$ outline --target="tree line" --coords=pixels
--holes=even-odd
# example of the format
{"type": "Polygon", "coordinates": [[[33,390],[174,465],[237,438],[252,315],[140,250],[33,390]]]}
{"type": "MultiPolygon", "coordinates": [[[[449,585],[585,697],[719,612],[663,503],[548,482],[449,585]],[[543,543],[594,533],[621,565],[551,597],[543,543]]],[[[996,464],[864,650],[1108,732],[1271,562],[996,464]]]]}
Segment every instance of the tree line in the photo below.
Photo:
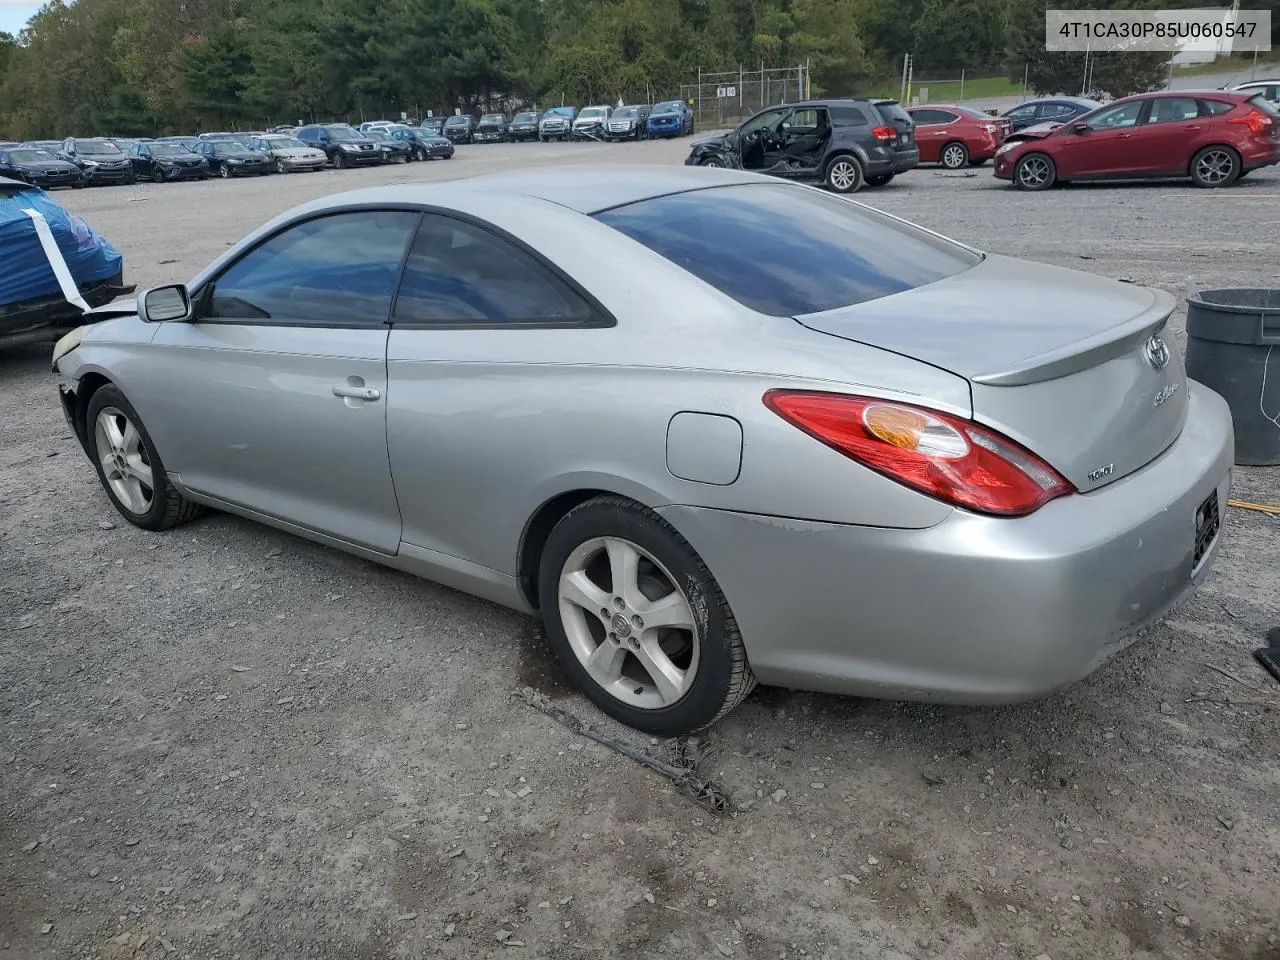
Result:
{"type": "MultiPolygon", "coordinates": [[[[919,77],[964,68],[970,76],[1006,70],[1020,81],[1027,64],[1034,89],[1055,93],[1079,83],[1079,54],[1046,55],[1043,50],[1045,0],[74,0],[50,0],[16,38],[0,32],[0,139],[104,134],[137,135],[427,111],[479,110],[534,102],[579,103],[673,97],[702,70],[732,71],[740,64],[785,67],[807,62],[814,94],[856,94],[897,76],[904,52],[912,52],[919,77]]],[[[1166,54],[1099,56],[1093,74],[1095,86],[1118,96],[1160,84],[1166,54]]],[[[1125,0],[1125,6],[1194,6],[1203,0],[1125,0]]],[[[1280,21],[1280,0],[1250,0],[1249,8],[1270,7],[1280,21]]]]}

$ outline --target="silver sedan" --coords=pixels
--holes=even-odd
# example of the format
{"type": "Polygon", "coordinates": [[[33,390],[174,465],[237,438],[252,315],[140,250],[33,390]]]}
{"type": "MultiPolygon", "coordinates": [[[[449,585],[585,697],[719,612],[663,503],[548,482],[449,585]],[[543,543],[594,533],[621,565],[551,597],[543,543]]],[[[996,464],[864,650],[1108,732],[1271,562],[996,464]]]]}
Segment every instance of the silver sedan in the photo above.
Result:
{"type": "Polygon", "coordinates": [[[186,285],[156,288],[64,338],[54,352],[64,410],[114,505],[134,525],[162,531],[212,508],[239,514],[542,617],[555,654],[582,689],[613,717],[655,734],[694,731],[724,717],[758,682],[857,695],[973,703],[1011,702],[1043,695],[1087,675],[1139,635],[1206,574],[1217,548],[1234,453],[1229,412],[1219,396],[1187,380],[1176,345],[1163,332],[1175,302],[1165,293],[978,251],[849,200],[749,173],[698,168],[577,168],[347,192],[295,208],[241,241],[186,285]]]}

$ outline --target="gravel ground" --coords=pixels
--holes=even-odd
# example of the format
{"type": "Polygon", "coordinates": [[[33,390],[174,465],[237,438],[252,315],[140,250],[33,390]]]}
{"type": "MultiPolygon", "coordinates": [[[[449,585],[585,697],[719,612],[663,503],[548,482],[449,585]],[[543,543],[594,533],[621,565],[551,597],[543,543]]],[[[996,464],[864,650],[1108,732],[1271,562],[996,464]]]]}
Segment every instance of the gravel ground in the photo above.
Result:
{"type": "MultiPolygon", "coordinates": [[[[1214,574],[1161,628],[1087,681],[1042,702],[1002,709],[965,709],[854,700],[762,688],[706,738],[702,769],[740,805],[735,817],[719,820],[632,759],[576,736],[516,695],[528,686],[629,744],[660,754],[668,748],[607,723],[563,683],[529,620],[483,602],[233,517],[216,515],[160,536],[135,529],[116,517],[61,418],[44,348],[0,353],[4,414],[0,448],[0,958],[451,958],[512,957],[969,958],[1280,958],[1279,689],[1249,657],[1277,616],[1280,549],[1270,517],[1232,509],[1214,574]]],[[[1200,287],[1273,285],[1280,252],[1280,172],[1263,172],[1222,193],[1181,185],[1075,187],[1040,195],[1017,194],[992,179],[989,167],[968,175],[921,169],[860,198],[983,247],[1187,293],[1200,287]]],[[[687,144],[464,146],[452,162],[255,180],[88,190],[58,197],[120,246],[139,285],[185,280],[235,238],[298,201],[355,185],[458,176],[532,162],[679,162],[687,144]]],[[[1274,472],[1240,469],[1237,496],[1280,503],[1274,472]]]]}

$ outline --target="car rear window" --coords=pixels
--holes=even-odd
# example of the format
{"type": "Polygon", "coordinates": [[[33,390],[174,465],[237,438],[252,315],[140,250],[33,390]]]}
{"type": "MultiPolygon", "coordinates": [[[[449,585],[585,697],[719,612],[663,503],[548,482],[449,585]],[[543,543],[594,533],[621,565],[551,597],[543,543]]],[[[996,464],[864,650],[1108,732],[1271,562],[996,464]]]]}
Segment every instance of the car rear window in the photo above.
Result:
{"type": "Polygon", "coordinates": [[[913,122],[906,110],[897,102],[890,101],[875,104],[875,109],[883,121],[895,126],[911,126],[913,122]]]}
{"type": "Polygon", "coordinates": [[[856,203],[801,186],[781,184],[744,184],[656,197],[597,213],[596,218],[673,262],[750,309],[777,317],[818,313],[903,292],[959,273],[980,262],[980,254],[856,203]]]}

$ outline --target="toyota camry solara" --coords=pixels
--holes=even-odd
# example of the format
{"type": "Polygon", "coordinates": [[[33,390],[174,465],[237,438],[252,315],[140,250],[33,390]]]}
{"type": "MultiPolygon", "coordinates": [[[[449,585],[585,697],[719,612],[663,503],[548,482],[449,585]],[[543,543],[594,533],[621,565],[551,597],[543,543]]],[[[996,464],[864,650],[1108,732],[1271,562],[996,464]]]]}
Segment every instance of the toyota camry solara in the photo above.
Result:
{"type": "Polygon", "coordinates": [[[241,241],[186,285],[151,289],[126,310],[69,334],[54,351],[64,409],[115,507],[134,525],[162,531],[212,508],[242,515],[542,617],[556,655],[581,688],[609,714],[651,733],[691,732],[724,717],[758,682],[873,697],[989,703],[1032,699],[1080,679],[1125,646],[1206,575],[1218,543],[1233,456],[1229,411],[1219,396],[1188,380],[1165,325],[1175,302],[1165,293],[978,251],[841,197],[743,172],[698,168],[578,168],[346,192],[291,210],[241,241]]]}

